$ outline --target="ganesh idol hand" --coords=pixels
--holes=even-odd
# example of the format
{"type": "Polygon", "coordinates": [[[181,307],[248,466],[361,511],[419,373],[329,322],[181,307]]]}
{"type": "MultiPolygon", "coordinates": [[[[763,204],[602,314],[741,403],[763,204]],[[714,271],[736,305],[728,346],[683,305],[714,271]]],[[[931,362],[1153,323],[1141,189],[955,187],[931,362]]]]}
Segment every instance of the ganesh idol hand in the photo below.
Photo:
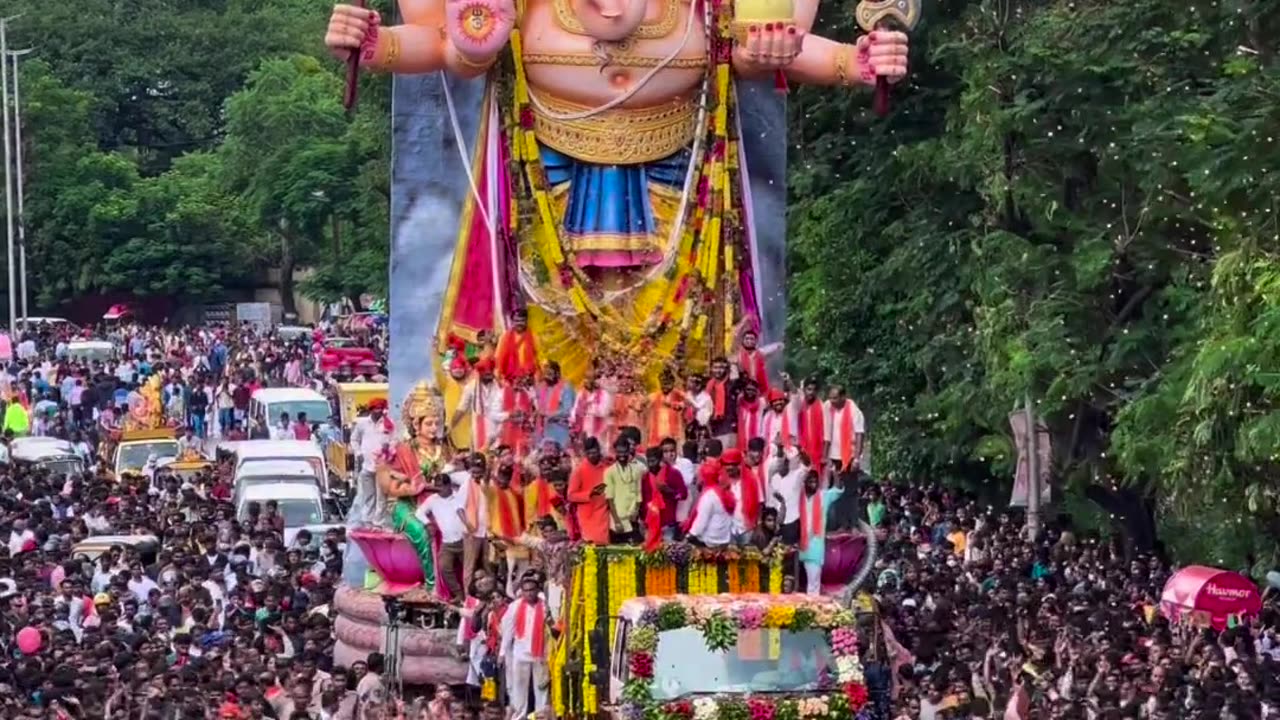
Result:
{"type": "Polygon", "coordinates": [[[783,23],[765,23],[747,27],[745,42],[738,43],[734,50],[736,66],[749,68],[756,71],[762,71],[786,69],[801,52],[805,31],[793,24],[783,23]]]}
{"type": "Polygon", "coordinates": [[[863,81],[873,85],[877,77],[884,77],[891,83],[896,83],[906,76],[908,65],[908,37],[905,33],[892,31],[876,30],[859,37],[857,43],[857,62],[863,81]]]}
{"type": "Polygon", "coordinates": [[[333,9],[324,40],[326,46],[334,57],[344,61],[348,60],[353,52],[359,50],[364,46],[376,43],[377,34],[381,23],[380,15],[376,11],[347,4],[336,4],[333,9]]]}
{"type": "Polygon", "coordinates": [[[454,48],[464,64],[483,66],[491,63],[508,41],[515,24],[516,14],[514,0],[447,0],[446,9],[445,29],[454,48]]]}

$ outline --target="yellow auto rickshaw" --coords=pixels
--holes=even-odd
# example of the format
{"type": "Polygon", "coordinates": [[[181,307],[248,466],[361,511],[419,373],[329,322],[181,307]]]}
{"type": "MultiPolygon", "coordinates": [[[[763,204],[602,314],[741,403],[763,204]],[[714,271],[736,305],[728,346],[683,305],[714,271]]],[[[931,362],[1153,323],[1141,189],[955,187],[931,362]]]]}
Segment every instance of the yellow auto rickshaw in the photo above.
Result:
{"type": "Polygon", "coordinates": [[[350,469],[353,465],[350,459],[351,453],[346,441],[357,419],[364,414],[369,403],[377,398],[389,402],[389,385],[385,383],[337,383],[340,417],[342,426],[344,442],[330,442],[325,447],[326,459],[332,469],[350,469]]]}

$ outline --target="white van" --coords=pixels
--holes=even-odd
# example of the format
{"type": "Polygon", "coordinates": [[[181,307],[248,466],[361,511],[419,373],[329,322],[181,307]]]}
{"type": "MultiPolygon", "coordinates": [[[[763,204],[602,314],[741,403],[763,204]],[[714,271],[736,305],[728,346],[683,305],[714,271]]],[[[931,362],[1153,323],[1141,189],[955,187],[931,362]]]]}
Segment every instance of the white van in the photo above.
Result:
{"type": "Polygon", "coordinates": [[[311,441],[289,440],[251,440],[237,443],[234,450],[236,457],[235,470],[232,477],[239,477],[245,464],[267,461],[284,461],[289,460],[304,461],[312,467],[322,490],[328,491],[329,485],[329,469],[325,455],[318,444],[311,441]]]}
{"type": "Polygon", "coordinates": [[[300,529],[326,524],[327,519],[325,505],[319,489],[313,482],[284,482],[246,486],[239,494],[236,504],[237,519],[244,521],[248,516],[248,504],[255,502],[264,507],[267,501],[276,501],[279,513],[284,517],[284,541],[286,546],[292,543],[300,529]]]}
{"type": "Polygon", "coordinates": [[[91,361],[103,362],[103,363],[117,359],[119,354],[117,346],[108,341],[98,340],[90,340],[86,341],[73,341],[68,343],[67,350],[69,359],[82,362],[91,361]]]}
{"type": "Polygon", "coordinates": [[[323,485],[315,467],[305,460],[252,459],[240,465],[234,477],[232,503],[238,506],[239,497],[243,489],[260,485],[270,484],[311,482],[323,491],[323,485]]]}
{"type": "Polygon", "coordinates": [[[333,414],[332,406],[324,396],[314,390],[302,388],[263,388],[255,391],[251,398],[249,410],[249,437],[253,439],[268,439],[270,435],[270,428],[279,421],[281,415],[287,413],[291,423],[297,420],[299,414],[305,414],[309,424],[323,422],[333,414]]]}

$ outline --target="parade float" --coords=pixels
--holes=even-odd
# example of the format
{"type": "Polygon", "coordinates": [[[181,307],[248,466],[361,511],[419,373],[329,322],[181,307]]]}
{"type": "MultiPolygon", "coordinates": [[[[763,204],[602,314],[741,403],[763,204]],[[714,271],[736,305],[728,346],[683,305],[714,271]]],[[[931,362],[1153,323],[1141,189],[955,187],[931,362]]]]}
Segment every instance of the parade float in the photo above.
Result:
{"type": "Polygon", "coordinates": [[[344,565],[344,584],[335,592],[335,664],[347,667],[376,651],[387,655],[391,676],[406,684],[462,683],[466,679],[467,662],[454,651],[459,617],[443,583],[438,583],[434,570],[440,541],[413,514],[420,500],[429,492],[428,479],[445,469],[446,454],[443,399],[423,382],[413,392],[403,405],[401,437],[381,458],[376,473],[377,501],[368,505],[356,503],[347,519],[348,550],[344,565]]]}
{"type": "MultiPolygon", "coordinates": [[[[581,0],[459,0],[398,0],[398,25],[357,3],[335,6],[325,43],[349,62],[347,105],[354,104],[359,70],[393,73],[389,370],[392,403],[405,409],[404,437],[378,473],[385,504],[370,517],[355,513],[339,602],[339,662],[374,648],[376,607],[385,598],[439,600],[443,583],[434,583],[432,540],[409,511],[435,455],[443,455],[442,420],[408,417],[423,382],[458,391],[460,379],[441,357],[456,344],[495,348],[501,366],[504,341],[516,346],[513,376],[530,377],[543,361],[555,361],[563,378],[576,386],[593,368],[607,366],[652,389],[662,372],[700,372],[715,358],[741,349],[753,375],[764,375],[764,360],[752,342],[781,340],[786,322],[785,254],[786,148],[784,89],[788,81],[835,87],[879,86],[906,73],[906,37],[879,31],[845,43],[812,34],[816,0],[630,0],[624,9],[581,0]],[[368,564],[378,580],[365,583],[368,564]]],[[[567,639],[559,644],[558,677],[578,678],[556,694],[568,715],[592,714],[607,642],[602,615],[616,615],[627,598],[646,595],[780,592],[780,561],[750,558],[676,557],[643,561],[630,549],[582,549],[566,605],[595,604],[566,624],[567,639]]],[[[858,20],[866,30],[893,16],[907,28],[919,17],[917,0],[873,0],[858,7],[858,20]]],[[[460,660],[428,680],[449,682],[464,670],[460,660]]],[[[848,543],[840,566],[852,572],[859,556],[848,543]]],[[[422,655],[421,668],[443,662],[444,652],[422,655]]],[[[415,659],[406,654],[403,675],[410,680],[415,659]]]]}
{"type": "MultiPolygon", "coordinates": [[[[858,535],[863,542],[847,567],[849,573],[830,578],[840,582],[833,596],[819,597],[784,593],[784,578],[792,572],[785,548],[776,547],[764,553],[751,547],[708,549],[681,542],[667,543],[650,552],[635,546],[562,545],[538,548],[549,557],[549,569],[565,589],[557,623],[560,633],[550,655],[551,696],[557,717],[584,718],[619,710],[628,718],[651,717],[663,698],[674,700],[691,693],[729,691],[720,676],[706,676],[707,687],[649,694],[635,681],[679,677],[688,672],[703,673],[705,657],[688,649],[654,656],[654,645],[661,633],[687,625],[708,636],[712,650],[734,649],[734,659],[775,665],[801,649],[821,654],[818,639],[808,638],[803,649],[779,632],[853,627],[852,595],[871,566],[875,548],[866,546],[866,535],[858,535]],[[680,613],[680,623],[673,624],[671,613],[680,613]]],[[[776,692],[781,688],[760,686],[756,692],[776,692]]],[[[810,679],[817,678],[818,663],[810,679]]],[[[857,663],[855,646],[851,662],[857,663]]]]}

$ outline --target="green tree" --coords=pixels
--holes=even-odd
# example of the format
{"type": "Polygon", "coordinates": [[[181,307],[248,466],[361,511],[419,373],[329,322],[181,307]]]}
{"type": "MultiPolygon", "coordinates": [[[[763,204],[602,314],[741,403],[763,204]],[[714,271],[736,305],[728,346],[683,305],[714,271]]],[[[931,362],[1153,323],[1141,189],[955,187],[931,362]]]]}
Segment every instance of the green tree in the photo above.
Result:
{"type": "MultiPolygon", "coordinates": [[[[292,312],[293,270],[301,264],[315,263],[321,267],[313,287],[324,292],[350,294],[360,288],[350,260],[360,258],[365,268],[374,263],[363,240],[385,236],[385,180],[380,183],[370,178],[374,172],[385,172],[385,145],[371,140],[386,120],[367,111],[349,122],[336,98],[341,96],[342,82],[332,65],[308,56],[296,55],[266,62],[252,74],[245,88],[229,99],[227,107],[227,136],[220,150],[224,163],[226,187],[236,194],[259,227],[276,241],[285,311],[292,312]]],[[[376,277],[385,274],[385,263],[376,277]]]]}
{"type": "Polygon", "coordinates": [[[888,120],[871,119],[858,103],[829,96],[801,98],[801,140],[793,170],[793,335],[799,369],[830,368],[871,412],[878,466],[985,487],[994,476],[1007,488],[1011,445],[1005,415],[1030,392],[1054,433],[1056,475],[1064,486],[1104,500],[1131,490],[1172,529],[1209,516],[1229,521],[1214,541],[1195,548],[1173,533],[1182,550],[1236,563],[1248,549],[1274,551],[1280,541],[1275,519],[1274,443],[1280,442],[1267,373],[1275,348],[1264,337],[1272,303],[1266,288],[1277,267],[1273,179],[1278,107],[1273,56],[1277,9],[1256,3],[1195,8],[1158,0],[1120,4],[1001,2],[934,7],[916,49],[914,76],[888,120]],[[1214,515],[1204,515],[1204,498],[1212,496],[1214,515]]]}

